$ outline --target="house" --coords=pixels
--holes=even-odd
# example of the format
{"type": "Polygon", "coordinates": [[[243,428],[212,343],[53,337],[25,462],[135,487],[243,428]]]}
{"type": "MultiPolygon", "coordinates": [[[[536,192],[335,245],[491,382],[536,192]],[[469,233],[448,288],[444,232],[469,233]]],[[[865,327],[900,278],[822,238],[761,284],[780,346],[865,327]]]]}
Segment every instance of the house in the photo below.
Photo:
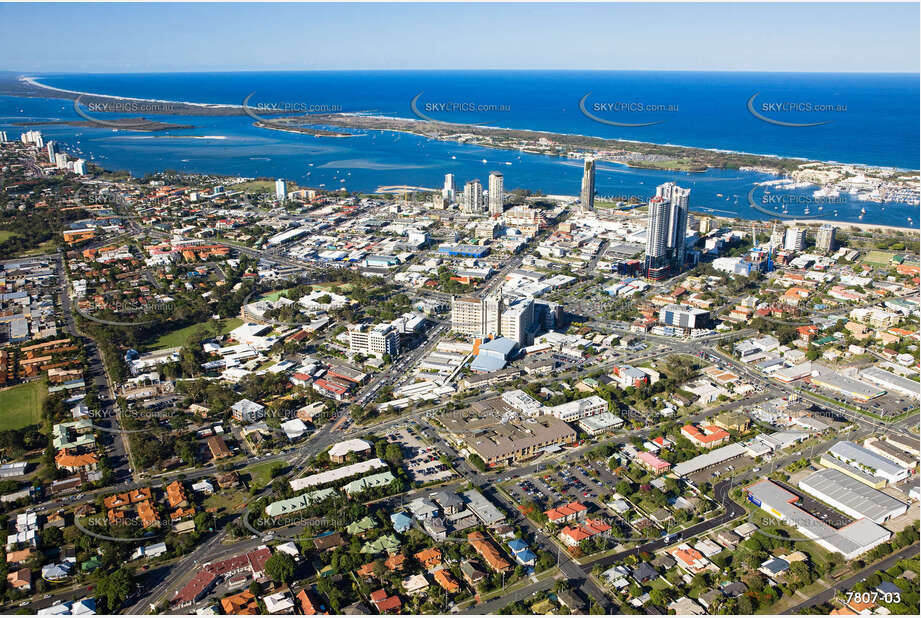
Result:
{"type": "Polygon", "coordinates": [[[775,578],[786,572],[789,568],[790,564],[784,559],[773,557],[762,563],[758,570],[765,575],[771,578],[775,578]]]}
{"type": "Polygon", "coordinates": [[[367,441],[359,439],[350,439],[335,444],[329,449],[328,454],[330,461],[334,463],[345,463],[349,455],[354,452],[359,459],[363,455],[370,454],[373,446],[367,441]]]}
{"type": "Polygon", "coordinates": [[[352,523],[347,526],[346,531],[350,536],[361,536],[374,529],[378,526],[378,523],[369,516],[366,516],[358,521],[352,523]]]}
{"type": "Polygon", "coordinates": [[[235,594],[221,599],[221,605],[224,614],[233,615],[256,615],[260,614],[258,602],[254,595],[247,590],[235,594]]]}
{"type": "Polygon", "coordinates": [[[520,564],[526,566],[534,566],[536,562],[537,556],[530,549],[527,543],[520,539],[513,539],[507,543],[513,557],[520,564]]]}
{"type": "Polygon", "coordinates": [[[698,550],[694,549],[687,544],[683,543],[669,552],[674,558],[678,567],[692,575],[708,570],[711,564],[698,550]]]}
{"type": "Polygon", "coordinates": [[[267,613],[271,615],[277,615],[294,614],[295,603],[289,594],[289,591],[285,590],[262,597],[263,602],[267,613]]]}
{"type": "Polygon", "coordinates": [[[467,560],[460,564],[462,575],[469,585],[475,588],[485,579],[486,573],[480,569],[478,564],[475,562],[467,560]]]}
{"type": "Polygon", "coordinates": [[[431,569],[440,565],[442,558],[442,552],[436,548],[428,548],[414,554],[415,559],[427,569],[431,569]]]}
{"type": "Polygon", "coordinates": [[[301,615],[328,615],[330,610],[326,607],[313,592],[303,588],[296,596],[295,599],[300,604],[301,615]]]}
{"type": "Polygon", "coordinates": [[[455,593],[460,590],[460,586],[447,569],[442,568],[434,571],[433,575],[435,580],[447,593],[455,593]]]}
{"type": "Polygon", "coordinates": [[[404,512],[400,512],[389,515],[394,529],[397,533],[404,533],[412,527],[412,518],[404,512]]]}
{"type": "Polygon", "coordinates": [[[706,558],[710,558],[721,552],[724,549],[709,539],[702,539],[693,546],[697,550],[706,558]]]}
{"type": "Polygon", "coordinates": [[[27,568],[21,568],[12,572],[7,575],[7,582],[10,587],[23,592],[31,592],[32,584],[31,571],[27,568]]]}
{"type": "Polygon", "coordinates": [[[742,582],[731,582],[723,585],[721,588],[722,593],[729,598],[737,598],[746,593],[748,589],[746,584],[742,582]]]}
{"type": "Polygon", "coordinates": [[[391,571],[403,571],[406,563],[406,557],[403,553],[398,553],[388,557],[384,562],[384,566],[391,571]]]}
{"type": "Polygon", "coordinates": [[[346,545],[344,540],[339,532],[329,532],[331,533],[324,534],[314,539],[314,545],[316,550],[323,552],[331,550],[346,545]]]}
{"type": "Polygon", "coordinates": [[[456,514],[457,513],[464,509],[464,502],[462,498],[455,493],[443,490],[436,493],[433,497],[434,501],[438,504],[446,515],[456,514]]]}
{"type": "Polygon", "coordinates": [[[394,535],[384,535],[372,541],[366,542],[362,547],[360,551],[365,554],[377,554],[381,553],[396,554],[399,550],[401,543],[394,535]]]}
{"type": "Polygon", "coordinates": [[[401,583],[406,593],[410,595],[416,595],[424,592],[429,588],[429,583],[425,575],[420,573],[421,574],[415,574],[403,579],[401,583]]]}
{"type": "Polygon", "coordinates": [[[732,550],[738,545],[741,540],[741,537],[733,532],[726,530],[718,532],[714,537],[714,540],[725,548],[732,550]]]}
{"type": "Polygon", "coordinates": [[[387,613],[397,613],[403,605],[399,597],[395,595],[388,596],[384,589],[379,589],[370,594],[370,600],[380,614],[387,613]]]}
{"type": "Polygon", "coordinates": [[[703,608],[692,600],[685,596],[684,596],[668,605],[667,609],[673,611],[677,615],[706,615],[704,608],[703,608]]]}
{"type": "Polygon", "coordinates": [[[698,427],[689,424],[682,427],[681,431],[682,435],[692,442],[696,446],[703,448],[711,449],[726,443],[730,438],[729,432],[715,425],[709,425],[698,427]]]}
{"type": "Polygon", "coordinates": [[[562,589],[557,594],[557,599],[561,605],[567,608],[571,614],[585,614],[586,605],[583,601],[574,591],[567,589],[562,589]]]}
{"type": "Polygon", "coordinates": [[[721,599],[723,598],[723,594],[721,590],[717,589],[709,590],[699,595],[698,600],[705,608],[710,609],[721,599]]]}
{"type": "Polygon", "coordinates": [[[658,578],[659,572],[648,563],[644,562],[633,568],[631,575],[635,581],[641,585],[658,578]]]}

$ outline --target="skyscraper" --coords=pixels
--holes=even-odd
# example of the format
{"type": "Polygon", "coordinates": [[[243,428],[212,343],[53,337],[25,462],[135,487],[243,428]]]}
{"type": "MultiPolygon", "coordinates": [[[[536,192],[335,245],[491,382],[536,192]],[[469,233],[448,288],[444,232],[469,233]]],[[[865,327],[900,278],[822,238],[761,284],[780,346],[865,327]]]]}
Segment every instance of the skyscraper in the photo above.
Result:
{"type": "Polygon", "coordinates": [[[276,198],[279,201],[285,201],[287,198],[287,188],[286,181],[281,178],[277,179],[275,184],[276,198]]]}
{"type": "Polygon", "coordinates": [[[830,224],[824,224],[818,229],[816,236],[816,249],[826,252],[832,252],[835,248],[835,238],[836,228],[830,224]]]}
{"type": "Polygon", "coordinates": [[[447,203],[453,203],[456,199],[456,183],[454,173],[445,173],[444,185],[442,191],[442,196],[447,203]]]}
{"type": "Polygon", "coordinates": [[[473,180],[466,183],[464,189],[464,198],[462,208],[462,212],[469,214],[478,214],[483,212],[484,208],[483,191],[482,186],[479,180],[473,180]]]}
{"type": "Polygon", "coordinates": [[[802,251],[806,245],[806,230],[803,228],[791,227],[786,229],[784,241],[784,249],[790,251],[802,251]]]}
{"type": "Polygon", "coordinates": [[[503,212],[504,196],[504,178],[502,172],[490,172],[489,179],[489,215],[501,215],[503,212]]]}
{"type": "Polygon", "coordinates": [[[55,156],[57,152],[56,142],[52,141],[48,141],[46,146],[47,150],[47,154],[49,162],[53,164],[55,163],[55,156]]]}
{"type": "Polygon", "coordinates": [[[659,279],[665,278],[669,272],[678,273],[683,269],[685,261],[688,211],[690,189],[682,188],[670,182],[657,187],[656,196],[650,200],[648,209],[646,259],[646,274],[648,278],[659,279]]]}
{"type": "Polygon", "coordinates": [[[582,210],[587,211],[594,211],[595,181],[595,161],[588,157],[584,162],[584,170],[582,180],[580,196],[581,206],[582,210]]]}

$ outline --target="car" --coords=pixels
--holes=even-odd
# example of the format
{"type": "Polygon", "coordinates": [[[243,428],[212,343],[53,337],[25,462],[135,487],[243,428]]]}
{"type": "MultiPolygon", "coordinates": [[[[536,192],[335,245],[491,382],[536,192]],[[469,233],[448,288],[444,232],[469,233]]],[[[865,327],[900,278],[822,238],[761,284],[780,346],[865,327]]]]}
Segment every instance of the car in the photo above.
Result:
{"type": "Polygon", "coordinates": [[[31,602],[31,600],[26,600],[20,603],[19,602],[19,607],[24,607],[30,604],[31,602]]]}

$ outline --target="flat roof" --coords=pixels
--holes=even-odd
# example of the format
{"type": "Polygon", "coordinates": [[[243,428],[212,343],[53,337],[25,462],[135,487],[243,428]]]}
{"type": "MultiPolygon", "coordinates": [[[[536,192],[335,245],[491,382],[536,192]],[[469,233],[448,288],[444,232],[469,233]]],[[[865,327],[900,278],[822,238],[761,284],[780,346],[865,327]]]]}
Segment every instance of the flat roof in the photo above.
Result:
{"type": "Polygon", "coordinates": [[[836,458],[840,458],[847,462],[854,462],[871,469],[878,473],[881,472],[893,476],[901,475],[904,471],[903,467],[882,456],[877,454],[850,441],[840,441],[829,448],[828,453],[836,458]]]}
{"type": "Polygon", "coordinates": [[[826,497],[845,505],[863,517],[875,521],[881,521],[898,511],[904,511],[907,507],[904,503],[849,476],[840,471],[832,469],[822,469],[811,474],[797,483],[800,488],[821,499],[826,497]]]}
{"type": "Polygon", "coordinates": [[[756,505],[766,507],[785,522],[794,526],[808,536],[840,553],[848,560],[891,537],[891,532],[867,519],[860,519],[837,530],[828,524],[816,518],[795,504],[799,497],[768,480],[763,480],[746,488],[751,499],[757,500],[756,505]]]}
{"type": "Polygon", "coordinates": [[[884,395],[886,391],[876,386],[833,372],[824,372],[819,375],[811,378],[813,383],[840,391],[844,393],[866,399],[870,399],[884,395]]]}
{"type": "Polygon", "coordinates": [[[734,443],[713,450],[676,465],[673,469],[674,473],[679,476],[685,476],[744,454],[748,451],[741,443],[734,443]]]}

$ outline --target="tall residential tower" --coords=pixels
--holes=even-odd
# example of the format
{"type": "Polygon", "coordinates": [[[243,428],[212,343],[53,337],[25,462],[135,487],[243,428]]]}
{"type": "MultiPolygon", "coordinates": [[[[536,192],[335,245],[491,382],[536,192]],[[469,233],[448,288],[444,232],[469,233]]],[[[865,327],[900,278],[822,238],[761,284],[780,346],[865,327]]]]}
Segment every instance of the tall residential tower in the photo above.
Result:
{"type": "Polygon", "coordinates": [[[595,181],[595,161],[590,158],[586,158],[584,164],[584,170],[582,180],[580,197],[582,211],[594,211],[595,181]]]}
{"type": "Polygon", "coordinates": [[[499,215],[503,214],[504,194],[504,180],[502,172],[490,172],[489,179],[488,200],[490,216],[499,215]]]}
{"type": "Polygon", "coordinates": [[[650,200],[648,208],[646,254],[645,268],[647,277],[658,280],[666,278],[670,274],[677,274],[683,269],[685,261],[688,211],[690,189],[682,188],[670,182],[657,187],[656,196],[650,200]]]}

